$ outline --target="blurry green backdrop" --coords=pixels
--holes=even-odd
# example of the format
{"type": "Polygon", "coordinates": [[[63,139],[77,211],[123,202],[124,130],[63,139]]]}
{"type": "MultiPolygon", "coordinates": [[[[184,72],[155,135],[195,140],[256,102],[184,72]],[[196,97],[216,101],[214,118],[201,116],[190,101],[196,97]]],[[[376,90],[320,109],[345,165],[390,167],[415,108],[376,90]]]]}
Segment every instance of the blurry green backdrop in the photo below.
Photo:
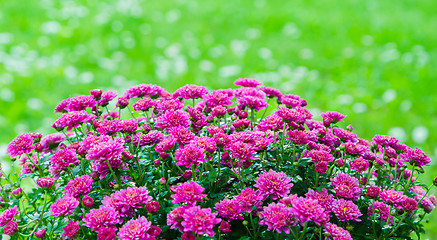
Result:
{"type": "MultiPolygon", "coordinates": [[[[279,88],[285,93],[295,93],[306,99],[313,114],[329,110],[338,111],[348,115],[346,122],[351,123],[359,136],[369,139],[376,134],[388,134],[396,137],[412,147],[418,146],[427,152],[434,160],[425,177],[427,184],[436,175],[437,135],[433,134],[437,129],[437,80],[437,0],[345,0],[341,1],[323,0],[316,1],[242,0],[225,1],[207,0],[171,0],[167,1],[135,0],[101,1],[85,0],[41,0],[37,1],[15,0],[0,0],[0,155],[6,159],[6,144],[19,133],[36,130],[45,134],[53,132],[49,125],[59,116],[52,111],[61,99],[80,94],[88,94],[90,89],[117,90],[121,95],[128,87],[141,83],[154,83],[172,91],[188,83],[207,86],[211,89],[232,87],[233,81],[240,77],[256,78],[267,86],[279,88]]],[[[437,230],[429,225],[427,238],[437,240],[437,230]]],[[[435,212],[432,216],[434,224],[437,220],[435,212]]]]}

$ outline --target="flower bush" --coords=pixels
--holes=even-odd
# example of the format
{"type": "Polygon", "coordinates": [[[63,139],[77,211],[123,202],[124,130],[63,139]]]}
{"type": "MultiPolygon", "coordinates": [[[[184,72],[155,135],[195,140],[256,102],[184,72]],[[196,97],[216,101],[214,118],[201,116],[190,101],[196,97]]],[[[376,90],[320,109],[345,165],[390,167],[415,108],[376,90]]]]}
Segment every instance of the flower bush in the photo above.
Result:
{"type": "Polygon", "coordinates": [[[37,133],[21,134],[10,142],[6,151],[22,166],[21,172],[1,173],[1,207],[0,224],[2,231],[13,239],[116,239],[131,240],[170,239],[410,239],[411,231],[420,236],[424,231],[421,223],[437,204],[436,197],[428,193],[430,188],[417,180],[430,160],[420,149],[412,149],[390,136],[377,135],[370,141],[360,138],[354,133],[351,125],[341,129],[339,122],[344,122],[344,114],[328,111],[320,115],[323,121],[315,121],[306,106],[307,101],[296,95],[284,94],[253,79],[239,79],[234,83],[240,88],[211,91],[201,86],[187,85],[171,93],[156,85],[142,84],[129,88],[121,97],[112,91],[91,90],[90,94],[64,99],[54,110],[62,114],[51,126],[59,132],[44,136],[37,133]],[[35,186],[30,192],[22,191],[20,183],[26,178],[33,180],[35,186]]]}

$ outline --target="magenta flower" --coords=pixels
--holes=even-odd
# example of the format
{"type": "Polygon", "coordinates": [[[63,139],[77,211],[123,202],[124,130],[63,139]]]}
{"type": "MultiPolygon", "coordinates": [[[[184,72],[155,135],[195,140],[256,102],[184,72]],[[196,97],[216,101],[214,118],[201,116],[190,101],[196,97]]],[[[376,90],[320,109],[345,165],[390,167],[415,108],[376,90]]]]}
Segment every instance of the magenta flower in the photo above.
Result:
{"type": "Polygon", "coordinates": [[[258,128],[261,131],[268,131],[266,130],[278,131],[283,129],[284,122],[280,116],[279,116],[275,113],[272,114],[266,117],[259,123],[258,128]]]}
{"type": "Polygon", "coordinates": [[[257,111],[259,111],[267,107],[268,105],[264,98],[260,98],[253,96],[244,96],[239,98],[238,98],[237,102],[239,107],[242,109],[248,108],[257,111]]]}
{"type": "Polygon", "coordinates": [[[318,162],[326,162],[328,163],[334,161],[334,157],[327,151],[321,150],[312,150],[310,151],[305,153],[305,156],[308,157],[312,158],[313,161],[317,163],[318,162]]]}
{"type": "Polygon", "coordinates": [[[289,225],[296,225],[293,222],[293,215],[289,208],[283,204],[279,203],[270,203],[267,207],[266,206],[259,215],[260,219],[259,224],[262,225],[267,225],[269,231],[276,231],[279,233],[284,232],[290,234],[289,225]]]}
{"type": "Polygon", "coordinates": [[[352,201],[341,199],[337,199],[339,200],[334,200],[334,201],[331,206],[332,210],[332,211],[335,215],[340,221],[347,221],[352,220],[357,221],[361,221],[358,217],[362,216],[361,212],[359,210],[357,205],[355,205],[352,201]]]}
{"type": "Polygon", "coordinates": [[[148,212],[153,213],[157,212],[159,210],[160,206],[160,204],[156,201],[150,201],[145,204],[145,208],[148,212]]]}
{"type": "Polygon", "coordinates": [[[132,144],[133,142],[134,146],[138,146],[143,147],[143,146],[152,145],[158,143],[164,139],[164,134],[161,132],[156,130],[152,130],[145,134],[141,132],[136,133],[132,138],[132,144]]]}
{"type": "Polygon", "coordinates": [[[202,198],[203,198],[207,196],[206,194],[201,194],[205,189],[196,182],[186,182],[180,185],[174,185],[170,187],[171,191],[172,191],[177,194],[170,195],[174,200],[171,202],[176,204],[186,202],[188,206],[192,206],[193,205],[197,202],[203,202],[202,198]]]}
{"type": "Polygon", "coordinates": [[[205,95],[209,93],[209,92],[206,88],[202,86],[192,85],[186,85],[176,90],[173,95],[174,98],[194,99],[202,98],[205,95]]]}
{"type": "Polygon", "coordinates": [[[20,212],[17,211],[17,206],[12,207],[14,208],[9,208],[5,210],[4,210],[0,216],[0,227],[1,227],[5,226],[8,222],[12,221],[14,216],[19,214],[20,212]]]}
{"type": "Polygon", "coordinates": [[[411,164],[415,164],[417,166],[423,166],[428,164],[432,161],[431,160],[421,149],[417,148],[415,149],[408,149],[407,152],[407,158],[411,164]]]}
{"type": "Polygon", "coordinates": [[[174,127],[176,128],[171,128],[167,130],[169,133],[171,137],[175,138],[177,142],[182,144],[184,145],[189,143],[195,138],[195,134],[187,128],[183,127],[174,127]]]}
{"type": "Polygon", "coordinates": [[[220,216],[229,219],[244,219],[242,215],[242,210],[237,200],[233,199],[223,199],[223,200],[215,204],[215,208],[220,216]]]}
{"type": "Polygon", "coordinates": [[[404,195],[403,194],[402,192],[398,192],[393,189],[389,189],[391,190],[383,190],[381,194],[380,195],[381,200],[393,205],[397,208],[400,208],[403,200],[408,197],[404,195]]]}
{"type": "Polygon", "coordinates": [[[216,224],[220,223],[221,219],[217,218],[217,213],[212,213],[210,208],[206,208],[202,209],[201,207],[197,206],[192,207],[188,208],[184,211],[183,216],[184,221],[180,224],[184,227],[184,232],[192,231],[196,234],[206,234],[212,238],[215,234],[213,229],[216,224]]]}
{"type": "Polygon", "coordinates": [[[278,198],[287,196],[290,192],[290,190],[293,185],[290,178],[283,172],[278,173],[271,169],[270,168],[269,172],[265,171],[265,172],[259,175],[254,186],[254,187],[258,188],[260,195],[264,199],[271,195],[274,200],[278,199],[278,198]]]}
{"type": "Polygon", "coordinates": [[[288,123],[293,122],[297,123],[303,121],[304,119],[304,117],[298,112],[294,110],[292,110],[288,108],[279,108],[276,112],[277,115],[282,118],[284,122],[288,123]]]}
{"type": "Polygon", "coordinates": [[[79,230],[79,222],[77,221],[70,221],[66,226],[62,228],[64,230],[63,237],[68,238],[73,238],[78,234],[79,230]]]}
{"type": "Polygon", "coordinates": [[[326,188],[323,188],[320,192],[316,190],[310,189],[307,191],[309,192],[304,195],[308,198],[310,198],[318,201],[319,205],[320,205],[325,208],[325,210],[330,211],[331,211],[331,206],[334,200],[334,198],[332,195],[328,194],[328,192],[326,188]]]}
{"type": "Polygon", "coordinates": [[[356,141],[357,139],[357,135],[345,129],[339,128],[333,128],[333,131],[334,135],[344,141],[356,141]]]}
{"type": "Polygon", "coordinates": [[[242,161],[246,161],[250,159],[254,159],[254,157],[253,155],[255,152],[253,148],[250,144],[238,141],[230,145],[229,149],[231,152],[233,156],[233,158],[238,158],[242,161]]]}
{"type": "Polygon", "coordinates": [[[259,195],[255,192],[255,190],[249,187],[244,189],[235,197],[235,199],[238,203],[242,211],[246,211],[250,213],[252,211],[252,207],[255,206],[256,206],[260,203],[261,199],[259,195]]]}
{"type": "Polygon", "coordinates": [[[79,204],[79,201],[76,199],[72,197],[64,197],[66,198],[61,198],[56,200],[56,202],[51,205],[50,211],[53,216],[60,216],[73,215],[73,210],[77,208],[79,204]]]}
{"type": "Polygon", "coordinates": [[[218,90],[211,92],[204,96],[204,101],[208,107],[213,108],[217,106],[226,106],[231,105],[234,103],[230,100],[234,97],[233,96],[228,94],[228,93],[223,90],[218,90]]]}
{"type": "Polygon", "coordinates": [[[112,227],[103,227],[98,230],[97,240],[115,240],[116,238],[116,232],[115,234],[116,228],[112,227]]]}
{"type": "Polygon", "coordinates": [[[66,184],[65,189],[63,192],[65,196],[69,197],[73,197],[77,199],[82,195],[86,195],[86,194],[90,193],[91,188],[93,183],[93,179],[88,175],[84,175],[69,181],[67,185],[66,184]]]}
{"type": "Polygon", "coordinates": [[[280,90],[269,87],[261,87],[260,89],[265,93],[268,98],[272,98],[274,97],[281,98],[282,96],[282,94],[280,90]]]}
{"type": "Polygon", "coordinates": [[[380,195],[381,191],[381,189],[379,187],[375,186],[369,186],[366,191],[366,195],[370,197],[371,198],[376,198],[380,195]]]}
{"type": "MultiPolygon", "coordinates": [[[[371,202],[369,203],[368,214],[370,216],[369,219],[371,218],[371,215],[375,214],[375,216],[378,216],[382,221],[387,222],[390,210],[390,206],[384,203],[377,201],[375,201],[374,204],[374,208],[373,207],[373,203],[371,202]],[[373,209],[377,210],[375,211],[373,211],[373,209]]],[[[390,225],[393,221],[393,216],[390,216],[390,220],[389,223],[390,225]]]]}
{"type": "Polygon", "coordinates": [[[327,237],[327,240],[353,240],[353,239],[348,231],[340,227],[335,224],[331,223],[328,223],[324,225],[324,232],[329,234],[331,236],[327,237]]]}
{"type": "Polygon", "coordinates": [[[10,142],[7,147],[7,152],[10,153],[12,158],[19,156],[23,154],[29,153],[36,147],[32,144],[34,143],[34,139],[30,133],[27,133],[19,135],[10,142]]]}
{"type": "Polygon", "coordinates": [[[162,97],[168,95],[168,94],[162,87],[152,84],[141,84],[128,88],[130,89],[127,89],[123,96],[124,98],[129,99],[137,97],[149,96],[153,98],[160,96],[162,97]]]}
{"type": "Polygon", "coordinates": [[[14,221],[11,221],[9,222],[5,225],[3,230],[5,231],[3,233],[7,235],[12,235],[16,233],[17,232],[18,224],[18,223],[14,221]]]}
{"type": "Polygon", "coordinates": [[[188,207],[186,206],[180,206],[170,211],[167,215],[167,225],[171,227],[169,228],[172,229],[179,228],[177,229],[181,232],[184,232],[184,228],[181,223],[184,220],[183,215],[185,211],[188,207]]]}
{"type": "Polygon", "coordinates": [[[317,136],[315,132],[310,131],[293,130],[289,131],[288,132],[288,136],[285,138],[296,144],[302,145],[305,144],[309,143],[311,141],[315,141],[317,140],[317,136]]]}
{"type": "Polygon", "coordinates": [[[66,127],[67,127],[67,131],[71,131],[73,127],[77,128],[81,124],[87,122],[88,122],[94,118],[95,118],[95,115],[89,114],[88,114],[84,111],[74,111],[76,112],[65,113],[52,124],[52,127],[56,129],[62,129],[66,127]]]}
{"type": "Polygon", "coordinates": [[[418,209],[417,206],[417,201],[414,199],[406,197],[402,202],[402,207],[407,211],[414,211],[418,209]]]}
{"type": "Polygon", "coordinates": [[[201,148],[194,144],[188,144],[183,148],[179,148],[175,153],[175,158],[177,162],[176,164],[179,166],[184,166],[190,169],[192,165],[198,166],[200,162],[206,162],[204,149],[201,148]]]}
{"type": "Polygon", "coordinates": [[[299,224],[303,226],[305,222],[309,221],[313,221],[319,225],[325,224],[329,219],[329,217],[325,211],[325,209],[319,204],[317,200],[312,199],[308,198],[299,197],[294,199],[293,199],[291,203],[292,207],[291,206],[291,211],[294,215],[295,218],[299,224]]]}
{"type": "Polygon", "coordinates": [[[96,127],[97,132],[101,135],[114,135],[121,131],[122,129],[121,123],[120,120],[117,119],[113,120],[109,120],[105,119],[103,122],[99,122],[97,129],[96,127]]]}
{"type": "Polygon", "coordinates": [[[155,146],[155,150],[157,151],[161,158],[166,158],[169,154],[168,152],[173,148],[176,142],[176,139],[172,137],[166,137],[155,146]]]}
{"type": "Polygon", "coordinates": [[[350,164],[351,168],[359,172],[361,172],[366,171],[369,167],[369,162],[366,160],[360,157],[360,158],[355,159],[351,161],[350,160],[350,164]]]}
{"type": "Polygon", "coordinates": [[[60,143],[66,140],[66,138],[64,134],[60,133],[54,133],[46,136],[41,139],[40,143],[44,151],[46,151],[50,149],[55,149],[58,145],[60,143]]]}
{"type": "Polygon", "coordinates": [[[146,232],[150,229],[151,225],[151,222],[150,222],[143,216],[137,219],[132,219],[125,223],[120,229],[118,233],[118,238],[122,240],[147,240],[151,239],[149,234],[146,232]]]}
{"type": "Polygon", "coordinates": [[[146,99],[142,99],[138,100],[134,105],[133,103],[133,109],[136,111],[147,111],[152,108],[156,106],[156,102],[149,98],[144,98],[146,99]]]}
{"type": "Polygon", "coordinates": [[[138,121],[134,119],[129,119],[131,120],[121,120],[119,124],[120,124],[121,131],[126,133],[130,133],[135,132],[138,128],[138,121]]]}
{"type": "Polygon", "coordinates": [[[396,144],[400,141],[399,140],[393,137],[384,135],[375,135],[372,139],[375,143],[379,145],[384,147],[385,146],[391,146],[396,144]]]}
{"type": "Polygon", "coordinates": [[[107,106],[111,100],[112,100],[119,95],[115,92],[113,91],[107,91],[103,93],[102,94],[100,98],[97,103],[100,106],[107,106]]]}
{"type": "Polygon", "coordinates": [[[189,114],[180,110],[176,111],[168,111],[164,113],[156,119],[155,126],[160,129],[170,128],[177,127],[183,127],[187,128],[189,127],[191,122],[189,116],[189,114]]]}
{"type": "Polygon", "coordinates": [[[235,85],[245,87],[256,87],[260,85],[262,85],[262,83],[254,79],[242,78],[238,78],[234,83],[235,85]]]}
{"type": "Polygon", "coordinates": [[[145,204],[153,200],[153,198],[147,194],[151,193],[146,189],[148,188],[145,187],[128,187],[130,188],[120,190],[119,200],[118,204],[126,206],[129,206],[133,208],[142,208],[145,204]]]}
{"type": "Polygon", "coordinates": [[[209,153],[214,153],[218,148],[216,145],[216,143],[213,138],[203,136],[201,137],[196,137],[190,142],[192,143],[200,148],[201,148],[208,152],[209,153]]]}
{"type": "Polygon", "coordinates": [[[55,179],[59,178],[59,174],[72,164],[74,167],[78,162],[79,164],[79,160],[75,152],[72,151],[67,149],[58,149],[55,154],[50,157],[49,173],[53,175],[55,179]]]}
{"type": "Polygon", "coordinates": [[[173,111],[182,110],[184,106],[183,102],[179,101],[179,99],[158,99],[157,102],[154,112],[158,112],[163,113],[169,111],[173,111]]]}
{"type": "Polygon", "coordinates": [[[95,231],[103,227],[111,227],[116,224],[119,223],[119,216],[115,210],[113,208],[105,206],[106,205],[102,205],[97,209],[91,209],[89,213],[85,214],[85,217],[83,218],[84,226],[88,227],[94,230],[95,231]]]}
{"type": "Polygon", "coordinates": [[[70,98],[67,103],[68,103],[66,107],[65,106],[65,110],[70,112],[75,111],[80,111],[88,109],[86,108],[91,108],[96,106],[96,102],[93,97],[93,96],[84,95],[80,95],[73,98],[70,98]]]}
{"type": "Polygon", "coordinates": [[[340,197],[353,200],[358,200],[360,193],[359,183],[358,179],[347,174],[339,173],[338,175],[331,179],[331,183],[337,196],[340,197]]]}
{"type": "Polygon", "coordinates": [[[34,235],[35,233],[35,237],[37,237],[39,239],[43,239],[45,237],[46,233],[46,229],[42,228],[40,229],[39,229],[36,231],[35,231],[34,235]]]}
{"type": "Polygon", "coordinates": [[[326,121],[330,121],[328,125],[330,125],[331,122],[335,124],[335,123],[340,122],[342,122],[342,118],[343,120],[346,116],[340,113],[332,111],[327,111],[326,113],[322,113],[321,116],[322,117],[324,122],[326,121]]]}

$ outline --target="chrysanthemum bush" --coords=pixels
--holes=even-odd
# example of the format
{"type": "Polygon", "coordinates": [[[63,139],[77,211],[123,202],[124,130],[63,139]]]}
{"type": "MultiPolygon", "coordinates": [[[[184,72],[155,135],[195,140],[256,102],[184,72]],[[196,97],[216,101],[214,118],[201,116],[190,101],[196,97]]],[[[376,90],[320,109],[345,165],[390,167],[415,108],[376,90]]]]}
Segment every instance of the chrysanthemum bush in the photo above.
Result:
{"type": "Polygon", "coordinates": [[[1,207],[0,224],[2,231],[13,239],[117,239],[130,240],[171,239],[409,239],[411,234],[423,235],[422,222],[437,204],[435,196],[428,193],[432,186],[428,187],[417,180],[431,160],[419,149],[406,146],[393,137],[377,135],[370,140],[361,139],[354,133],[351,125],[341,129],[345,117],[342,113],[327,111],[321,114],[323,121],[315,121],[307,107],[307,101],[296,95],[286,94],[279,90],[264,86],[254,79],[238,79],[235,83],[238,88],[211,91],[201,86],[187,85],[171,93],[156,85],[144,84],[131,87],[122,96],[112,91],[91,90],[90,94],[65,99],[54,109],[60,116],[51,126],[58,132],[46,136],[36,133],[21,134],[10,142],[6,152],[23,167],[20,171],[1,174],[1,207]],[[22,191],[20,185],[23,179],[32,179],[35,187],[29,192],[22,191]]]}

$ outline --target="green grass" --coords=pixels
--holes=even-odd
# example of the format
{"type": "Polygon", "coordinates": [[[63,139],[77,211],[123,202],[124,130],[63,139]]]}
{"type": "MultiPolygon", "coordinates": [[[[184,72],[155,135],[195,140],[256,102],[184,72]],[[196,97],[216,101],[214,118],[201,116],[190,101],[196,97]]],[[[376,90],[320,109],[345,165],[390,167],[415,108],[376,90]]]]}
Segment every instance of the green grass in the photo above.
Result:
{"type": "MultiPolygon", "coordinates": [[[[53,1],[0,0],[0,141],[4,145],[17,134],[26,131],[51,132],[50,125],[58,115],[51,112],[59,101],[71,95],[86,94],[93,88],[113,89],[121,93],[128,87],[140,83],[155,83],[172,91],[188,83],[207,85],[212,89],[230,87],[235,79],[241,77],[254,77],[269,86],[280,88],[284,92],[297,94],[306,99],[314,114],[328,110],[340,111],[348,116],[346,120],[353,125],[357,134],[370,140],[375,134],[395,134],[411,147],[419,146],[434,158],[437,153],[437,117],[435,90],[437,86],[437,21],[435,14],[437,1],[352,0],[346,1],[267,1],[259,0],[211,1],[184,1],[180,0],[162,1],[53,1]]],[[[435,159],[425,178],[428,184],[436,174],[437,165],[435,159]]],[[[437,230],[429,226],[427,238],[437,238],[437,230]]],[[[437,216],[434,212],[431,222],[436,222],[437,216]]]]}

